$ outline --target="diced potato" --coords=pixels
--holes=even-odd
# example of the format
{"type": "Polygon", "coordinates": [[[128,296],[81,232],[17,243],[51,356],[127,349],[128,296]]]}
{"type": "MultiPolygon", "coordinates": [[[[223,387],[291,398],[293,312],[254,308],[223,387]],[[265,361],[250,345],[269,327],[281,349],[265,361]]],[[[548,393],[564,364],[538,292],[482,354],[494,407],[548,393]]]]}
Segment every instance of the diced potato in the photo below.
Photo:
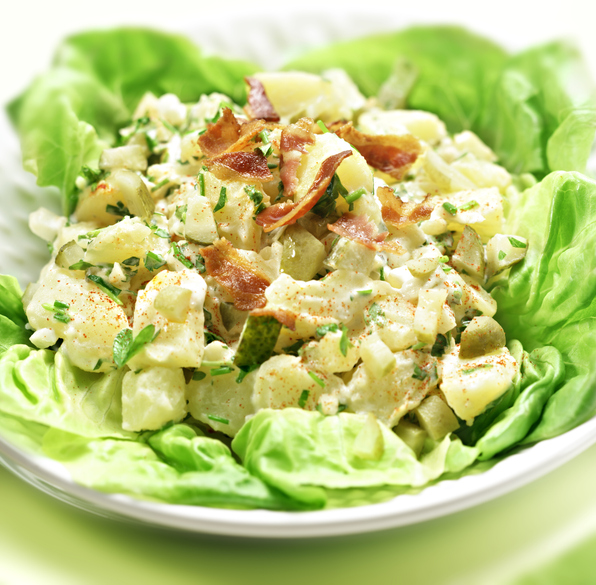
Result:
{"type": "Polygon", "coordinates": [[[447,297],[447,290],[436,288],[434,289],[422,289],[419,294],[418,303],[415,314],[414,323],[414,330],[419,340],[425,343],[434,343],[437,335],[443,307],[447,297]]]}
{"type": "Polygon", "coordinates": [[[108,211],[108,209],[118,207],[118,204],[124,205],[121,193],[105,181],[101,181],[95,189],[86,188],[80,196],[75,212],[75,216],[79,222],[96,222],[102,226],[106,226],[116,223],[120,218],[116,215],[108,211]]]}
{"type": "Polygon", "coordinates": [[[113,365],[113,342],[117,334],[129,325],[124,308],[119,305],[92,283],[82,278],[78,278],[70,271],[58,268],[55,264],[50,264],[42,272],[39,283],[25,301],[25,310],[31,327],[35,330],[50,329],[55,333],[56,337],[64,339],[63,345],[72,363],[83,370],[104,372],[110,370],[113,365]],[[44,307],[54,305],[56,300],[69,306],[62,312],[68,317],[61,320],[55,319],[56,312],[44,307]]]}
{"type": "Polygon", "coordinates": [[[343,335],[341,331],[336,331],[327,333],[320,340],[310,342],[303,346],[301,350],[301,355],[304,362],[313,366],[316,364],[325,371],[332,373],[338,373],[350,371],[356,364],[360,356],[359,349],[348,342],[346,345],[346,356],[342,351],[342,341],[343,335]]]}
{"type": "Polygon", "coordinates": [[[342,237],[340,237],[333,246],[331,252],[324,261],[324,266],[332,270],[337,270],[341,269],[366,274],[370,274],[376,255],[376,251],[365,246],[357,241],[342,237]]]}
{"type": "Polygon", "coordinates": [[[150,367],[138,373],[130,371],[125,374],[122,384],[122,426],[124,430],[131,431],[156,430],[169,422],[182,420],[186,414],[185,379],[181,368],[174,369],[159,367],[150,367]]]}
{"type": "Polygon", "coordinates": [[[89,244],[85,253],[85,261],[95,264],[121,262],[131,257],[145,258],[147,249],[151,248],[147,242],[153,231],[137,218],[124,218],[123,220],[102,230],[89,244]]]}
{"type": "Polygon", "coordinates": [[[414,411],[420,425],[434,441],[439,440],[449,433],[459,428],[460,424],[450,408],[438,395],[431,395],[424,399],[418,407],[414,411]]]}
{"type": "Polygon", "coordinates": [[[504,194],[506,190],[511,184],[511,176],[506,169],[501,166],[489,162],[478,160],[469,155],[452,163],[452,167],[472,181],[476,185],[480,188],[496,187],[504,194]]]}
{"type": "Polygon", "coordinates": [[[178,272],[163,271],[159,273],[149,282],[144,290],[139,291],[135,308],[133,331],[134,336],[151,323],[159,333],[154,341],[144,346],[142,350],[130,360],[129,364],[132,369],[156,366],[171,367],[197,367],[201,363],[204,349],[204,335],[203,330],[204,322],[203,307],[207,285],[201,276],[190,270],[183,270],[178,272]],[[157,310],[155,302],[160,292],[170,286],[177,286],[192,291],[186,319],[183,323],[172,322],[157,310]]]}
{"type": "Polygon", "coordinates": [[[154,303],[156,310],[166,317],[169,321],[177,323],[184,323],[186,320],[191,300],[192,290],[175,285],[170,285],[160,290],[155,298],[154,303]]]}
{"type": "Polygon", "coordinates": [[[311,410],[315,409],[321,395],[326,394],[338,394],[344,384],[337,376],[318,370],[309,370],[306,364],[298,357],[287,355],[277,355],[264,362],[259,369],[252,399],[255,409],[269,408],[280,409],[290,407],[296,407],[311,410]]]}
{"type": "Polygon", "coordinates": [[[383,434],[376,417],[371,413],[367,413],[364,425],[356,437],[352,446],[353,453],[359,458],[367,460],[378,460],[382,457],[385,448],[383,434]]]}
{"type": "Polygon", "coordinates": [[[147,187],[139,175],[130,170],[120,169],[109,175],[105,182],[113,188],[131,215],[135,216],[147,221],[151,218],[155,208],[155,204],[147,187]]]}
{"type": "Polygon", "coordinates": [[[394,429],[394,431],[399,438],[409,447],[413,450],[417,457],[419,457],[424,446],[428,433],[417,425],[410,422],[404,419],[402,419],[394,429]]]}
{"type": "Polygon", "coordinates": [[[376,332],[362,340],[360,348],[360,354],[363,362],[373,378],[378,379],[383,377],[393,370],[396,363],[396,359],[394,355],[376,332]]]}
{"type": "Polygon", "coordinates": [[[497,310],[497,304],[491,295],[472,278],[463,274],[461,277],[464,282],[462,286],[462,304],[457,308],[465,309],[470,308],[479,311],[483,315],[493,317],[497,310]]]}
{"type": "Polygon", "coordinates": [[[405,414],[415,408],[437,382],[436,378],[429,374],[435,368],[436,360],[426,352],[408,350],[394,354],[396,362],[395,366],[391,372],[381,378],[374,378],[365,364],[360,364],[347,384],[345,391],[340,396],[340,402],[347,404],[350,411],[360,414],[365,414],[372,412],[380,422],[390,428],[396,425],[405,414]],[[420,375],[413,377],[413,369],[415,376],[418,371],[420,375]]]}
{"type": "Polygon", "coordinates": [[[487,256],[487,260],[488,276],[491,277],[509,268],[524,258],[527,252],[527,240],[521,237],[498,234],[489,240],[486,248],[487,256]]]}
{"type": "Polygon", "coordinates": [[[445,162],[443,158],[431,149],[428,149],[421,157],[425,171],[434,183],[445,193],[451,193],[463,190],[474,190],[477,186],[468,178],[452,166],[445,162]]]}
{"type": "Polygon", "coordinates": [[[498,398],[509,389],[518,370],[516,361],[505,347],[486,355],[469,359],[459,358],[459,349],[457,345],[450,353],[445,355],[443,360],[441,389],[449,405],[459,418],[469,423],[477,416],[482,413],[489,404],[498,398]]]}
{"type": "Polygon", "coordinates": [[[506,337],[503,329],[492,317],[481,316],[473,318],[461,335],[460,350],[459,354],[460,358],[472,358],[482,356],[493,352],[506,346],[506,337]]]}
{"type": "Polygon", "coordinates": [[[480,281],[484,281],[485,271],[485,252],[480,238],[474,229],[466,225],[452,258],[453,265],[460,272],[464,272],[480,281]]]}
{"type": "Polygon", "coordinates": [[[191,241],[204,244],[210,244],[218,239],[217,225],[212,210],[209,199],[205,197],[200,196],[198,192],[194,192],[187,200],[186,220],[184,226],[184,233],[186,238],[191,241]]]}
{"type": "Polygon", "coordinates": [[[315,237],[311,233],[301,226],[296,224],[287,227],[283,235],[283,248],[280,268],[282,272],[289,274],[293,279],[306,281],[311,280],[319,271],[326,256],[325,246],[315,237]]]}
{"type": "Polygon", "coordinates": [[[409,133],[430,144],[436,144],[446,136],[446,128],[444,123],[435,115],[429,112],[414,110],[387,110],[373,109],[360,115],[358,120],[359,126],[363,132],[371,134],[399,134],[409,133]]]}
{"type": "Polygon", "coordinates": [[[132,171],[143,171],[147,169],[147,159],[145,155],[144,150],[140,145],[127,145],[125,146],[117,147],[104,150],[100,156],[99,165],[99,169],[112,171],[118,169],[128,169],[132,171]]]}
{"type": "Polygon", "coordinates": [[[35,235],[48,242],[54,241],[60,231],[65,225],[67,221],[65,217],[59,216],[45,208],[41,207],[29,215],[29,220],[28,224],[30,229],[35,235]]]}
{"type": "Polygon", "coordinates": [[[456,134],[453,138],[454,143],[460,152],[468,152],[472,154],[479,160],[490,162],[496,162],[497,157],[491,149],[474,133],[468,130],[456,134]]]}

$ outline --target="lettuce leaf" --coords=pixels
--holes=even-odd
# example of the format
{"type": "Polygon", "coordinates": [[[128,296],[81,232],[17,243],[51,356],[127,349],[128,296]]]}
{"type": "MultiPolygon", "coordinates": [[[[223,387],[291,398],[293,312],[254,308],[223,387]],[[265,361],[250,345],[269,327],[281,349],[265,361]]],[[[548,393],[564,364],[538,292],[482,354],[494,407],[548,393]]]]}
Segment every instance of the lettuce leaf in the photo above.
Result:
{"type": "Polygon", "coordinates": [[[0,356],[11,347],[18,344],[29,344],[29,339],[31,332],[25,329],[27,320],[21,299],[22,294],[16,278],[6,275],[0,275],[0,356]]]}
{"type": "Polygon", "coordinates": [[[125,28],[79,34],[68,38],[58,50],[51,69],[36,79],[25,93],[9,104],[8,113],[21,138],[24,168],[36,175],[39,186],[56,186],[62,191],[65,214],[71,214],[77,202],[77,193],[74,184],[82,165],[96,166],[101,151],[115,141],[117,130],[130,120],[135,106],[145,92],[151,91],[158,95],[170,92],[175,93],[184,101],[196,101],[202,93],[217,91],[224,93],[241,103],[245,100],[244,78],[258,69],[250,63],[203,56],[198,48],[185,37],[145,29],[125,28]]]}
{"type": "Polygon", "coordinates": [[[64,464],[76,482],[88,487],[111,493],[122,493],[144,498],[178,504],[212,506],[230,508],[305,509],[305,505],[298,504],[255,477],[235,461],[228,447],[216,439],[205,437],[196,428],[179,423],[156,433],[147,433],[138,441],[125,441],[113,439],[89,439],[51,428],[43,437],[43,449],[46,455],[64,464]]]}
{"type": "Polygon", "coordinates": [[[499,282],[492,293],[498,304],[497,319],[509,335],[517,337],[528,351],[545,346],[553,346],[561,352],[565,366],[564,386],[548,399],[542,418],[526,441],[531,442],[554,436],[572,428],[592,417],[596,411],[596,326],[596,258],[592,252],[596,245],[596,182],[578,173],[555,172],[510,203],[512,211],[508,217],[509,230],[527,238],[530,242],[525,260],[513,268],[507,278],[499,282]]]}
{"type": "Polygon", "coordinates": [[[370,460],[359,457],[353,449],[354,442],[366,420],[364,416],[346,413],[327,417],[314,412],[291,408],[278,411],[267,409],[260,411],[244,425],[232,442],[232,448],[240,457],[245,467],[254,475],[300,502],[322,508],[327,502],[326,488],[336,490],[344,488],[377,488],[383,486],[422,486],[446,472],[458,472],[472,464],[479,452],[474,448],[465,446],[456,438],[447,437],[437,444],[431,442],[419,461],[411,449],[389,429],[380,424],[384,442],[384,450],[379,460],[370,460]]]}
{"type": "Polygon", "coordinates": [[[417,73],[417,78],[407,98],[406,107],[434,112],[445,122],[452,133],[468,129],[474,131],[494,150],[508,170],[515,173],[532,172],[541,177],[554,170],[584,171],[594,140],[596,128],[596,91],[579,52],[567,42],[554,42],[525,51],[517,55],[509,55],[499,46],[462,28],[450,26],[416,26],[401,31],[344,42],[308,52],[286,65],[285,70],[300,69],[317,73],[333,67],[344,67],[367,96],[375,95],[397,65],[408,61],[417,73]]]}

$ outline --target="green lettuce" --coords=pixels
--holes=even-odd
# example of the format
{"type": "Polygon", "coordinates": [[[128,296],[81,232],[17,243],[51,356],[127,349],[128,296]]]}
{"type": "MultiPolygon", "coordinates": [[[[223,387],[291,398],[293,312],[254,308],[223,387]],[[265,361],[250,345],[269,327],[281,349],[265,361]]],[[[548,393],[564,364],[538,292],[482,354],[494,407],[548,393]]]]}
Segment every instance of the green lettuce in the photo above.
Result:
{"type": "MultiPolygon", "coordinates": [[[[596,184],[583,175],[596,127],[596,100],[577,51],[566,43],[551,43],[513,56],[491,41],[455,26],[421,27],[340,43],[302,55],[284,68],[319,72],[331,67],[344,67],[365,94],[374,96],[391,75],[399,86],[399,72],[414,72],[413,86],[404,80],[407,107],[436,112],[453,132],[471,128],[493,148],[510,172],[533,172],[542,182],[505,203],[508,232],[529,238],[528,255],[493,290],[512,353],[522,366],[513,386],[470,426],[436,444],[429,440],[419,460],[391,430],[383,429],[385,448],[379,460],[362,460],[351,448],[365,419],[345,412],[332,418],[300,410],[262,411],[248,421],[229,447],[190,424],[173,425],[156,433],[135,434],[122,432],[119,386],[125,368],[107,374],[85,373],[72,366],[62,353],[31,349],[17,281],[0,276],[0,424],[3,434],[62,462],[78,482],[96,489],[169,502],[243,508],[310,509],[382,500],[447,476],[455,477],[491,463],[484,461],[517,445],[560,434],[596,413],[596,303],[595,228],[596,184]]],[[[195,101],[203,93],[220,91],[242,104],[246,98],[243,78],[259,68],[251,63],[206,57],[188,39],[151,30],[123,29],[73,35],[60,47],[50,71],[36,79],[28,90],[9,105],[9,114],[21,138],[24,166],[36,175],[39,184],[59,187],[67,214],[76,206],[75,180],[83,164],[94,166],[102,149],[115,142],[118,128],[130,121],[135,105],[145,92],[176,93],[184,101],[195,101]]]]}
{"type": "Polygon", "coordinates": [[[418,26],[400,31],[343,42],[305,53],[284,67],[288,70],[296,69],[319,73],[331,67],[343,67],[367,96],[374,96],[393,72],[397,73],[406,61],[417,76],[406,100],[406,107],[434,112],[444,121],[451,133],[468,129],[474,131],[495,151],[504,165],[513,173],[532,172],[541,177],[554,170],[585,171],[596,130],[596,93],[585,65],[577,49],[565,42],[554,42],[513,55],[488,40],[459,27],[449,26],[418,26]]]}
{"type": "Polygon", "coordinates": [[[79,34],[69,38],[59,47],[50,70],[36,79],[25,93],[8,105],[9,116],[21,137],[24,168],[36,175],[39,186],[55,186],[62,190],[65,214],[73,212],[77,199],[77,191],[74,184],[83,164],[95,167],[102,150],[115,142],[118,130],[130,120],[135,107],[145,92],[151,91],[157,95],[174,92],[184,101],[197,101],[201,94],[217,91],[224,93],[241,103],[245,100],[243,78],[258,69],[250,63],[203,56],[200,50],[185,37],[150,30],[129,28],[79,34]]]}

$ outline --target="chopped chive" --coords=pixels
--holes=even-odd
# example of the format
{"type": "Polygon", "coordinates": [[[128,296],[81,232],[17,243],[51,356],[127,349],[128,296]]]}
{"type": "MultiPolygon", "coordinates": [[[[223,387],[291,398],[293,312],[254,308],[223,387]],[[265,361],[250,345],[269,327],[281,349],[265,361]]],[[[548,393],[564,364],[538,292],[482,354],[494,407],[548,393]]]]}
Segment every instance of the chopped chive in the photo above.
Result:
{"type": "Polygon", "coordinates": [[[427,344],[423,342],[420,342],[410,347],[411,350],[418,350],[423,348],[426,347],[427,344]]]}
{"type": "Polygon", "coordinates": [[[144,263],[146,268],[151,272],[160,268],[166,264],[166,260],[158,254],[148,250],[144,263]]]}
{"type": "Polygon", "coordinates": [[[282,348],[284,352],[284,353],[292,355],[298,355],[299,350],[300,350],[305,343],[305,340],[298,340],[298,341],[291,345],[282,348]]]}
{"type": "Polygon", "coordinates": [[[527,248],[527,244],[515,238],[510,236],[508,239],[513,248],[527,248]]]}
{"type": "Polygon", "coordinates": [[[330,332],[335,332],[339,330],[339,326],[338,325],[334,323],[329,323],[331,324],[322,325],[316,328],[316,336],[320,338],[330,332]]]}
{"type": "Polygon", "coordinates": [[[456,206],[448,202],[443,202],[442,206],[446,211],[452,215],[456,215],[458,210],[456,206]]]}
{"type": "Polygon", "coordinates": [[[92,264],[81,260],[74,264],[69,266],[70,271],[71,270],[85,270],[89,268],[95,266],[92,264]]]}
{"type": "Polygon", "coordinates": [[[263,144],[269,144],[270,140],[269,139],[269,132],[266,130],[262,130],[258,135],[263,144]]]}
{"type": "Polygon", "coordinates": [[[344,196],[345,201],[349,204],[349,211],[352,211],[354,207],[354,202],[364,195],[366,192],[366,188],[360,188],[344,196]]]}
{"type": "Polygon", "coordinates": [[[54,303],[54,307],[58,309],[68,309],[70,308],[69,304],[63,302],[58,300],[55,300],[54,303]]]}
{"type": "Polygon", "coordinates": [[[474,200],[471,200],[458,207],[459,210],[466,211],[478,206],[480,206],[478,202],[474,200]]]}
{"type": "Polygon", "coordinates": [[[308,399],[310,394],[310,390],[304,389],[306,390],[303,390],[298,401],[298,405],[300,408],[304,408],[308,399]]]}
{"type": "Polygon", "coordinates": [[[381,281],[385,281],[384,267],[381,267],[379,271],[379,278],[381,281]]]}
{"type": "Polygon", "coordinates": [[[338,405],[337,414],[338,414],[346,410],[347,406],[346,404],[340,404],[338,405]]]}
{"type": "Polygon", "coordinates": [[[195,267],[191,261],[187,258],[184,255],[180,248],[176,242],[172,242],[171,252],[175,258],[183,264],[186,268],[191,269],[195,267]]]}
{"type": "Polygon", "coordinates": [[[169,183],[171,181],[167,178],[165,178],[157,184],[152,187],[151,190],[153,192],[157,191],[159,189],[169,183]]]}
{"type": "Polygon", "coordinates": [[[443,255],[439,260],[440,263],[445,263],[449,262],[449,257],[445,255],[443,255]]]}
{"type": "Polygon", "coordinates": [[[500,250],[498,255],[498,259],[501,260],[505,259],[507,255],[506,251],[500,250]]]}
{"type": "Polygon", "coordinates": [[[199,191],[201,196],[206,196],[205,187],[205,177],[203,173],[198,174],[199,191]]]}
{"type": "Polygon", "coordinates": [[[216,212],[224,208],[226,204],[227,198],[227,191],[225,186],[222,186],[220,192],[218,201],[213,211],[216,212]]]}
{"type": "Polygon", "coordinates": [[[208,413],[207,418],[215,422],[218,422],[224,424],[229,424],[229,420],[223,417],[216,415],[209,414],[208,413]]]}
{"type": "Polygon", "coordinates": [[[204,379],[206,377],[206,373],[201,371],[198,371],[198,370],[194,372],[192,376],[192,380],[196,381],[200,381],[204,379]]]}
{"type": "Polygon", "coordinates": [[[93,371],[94,371],[98,370],[101,366],[103,362],[103,360],[99,358],[96,364],[93,369],[93,371]]]}
{"type": "Polygon", "coordinates": [[[210,373],[212,377],[215,376],[228,374],[234,371],[234,367],[227,365],[223,365],[219,367],[211,369],[210,373]]]}
{"type": "Polygon", "coordinates": [[[356,292],[360,295],[368,295],[372,294],[372,289],[369,289],[365,290],[360,290],[356,292]]]}
{"type": "Polygon", "coordinates": [[[56,312],[53,317],[54,319],[55,320],[63,323],[67,323],[71,321],[71,317],[67,314],[63,312],[56,312]]]}
{"type": "Polygon", "coordinates": [[[179,133],[178,129],[165,119],[160,119],[161,123],[171,132],[175,134],[179,133]]]}
{"type": "Polygon", "coordinates": [[[343,356],[346,357],[350,344],[347,334],[347,327],[344,325],[342,325],[342,333],[339,344],[340,350],[343,356]]]}
{"type": "Polygon", "coordinates": [[[325,382],[318,376],[313,372],[309,371],[308,374],[319,386],[324,387],[325,387],[325,382]]]}
{"type": "Polygon", "coordinates": [[[120,305],[123,305],[123,303],[118,297],[121,291],[121,290],[113,286],[107,282],[102,278],[96,275],[87,275],[87,279],[91,281],[95,284],[106,294],[115,302],[120,305]]]}
{"type": "Polygon", "coordinates": [[[185,224],[186,222],[186,218],[188,206],[187,204],[181,206],[177,206],[175,211],[175,215],[181,222],[185,224]]]}
{"type": "Polygon", "coordinates": [[[323,133],[328,133],[330,132],[322,120],[317,120],[316,125],[321,129],[323,133]]]}
{"type": "Polygon", "coordinates": [[[475,366],[475,367],[462,370],[462,374],[463,374],[467,375],[479,370],[484,369],[492,368],[492,364],[480,364],[482,365],[475,366]]]}

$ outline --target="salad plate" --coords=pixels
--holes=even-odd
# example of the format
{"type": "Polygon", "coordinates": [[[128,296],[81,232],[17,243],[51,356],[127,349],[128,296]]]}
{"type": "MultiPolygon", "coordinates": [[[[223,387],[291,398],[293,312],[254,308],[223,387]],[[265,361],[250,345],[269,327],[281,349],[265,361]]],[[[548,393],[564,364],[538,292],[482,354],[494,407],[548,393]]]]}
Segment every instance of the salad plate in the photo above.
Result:
{"type": "MultiPolygon", "coordinates": [[[[494,458],[460,477],[447,477],[428,486],[391,498],[380,488],[376,496],[354,494],[352,503],[350,507],[315,511],[291,512],[260,510],[236,510],[162,503],[95,491],[73,481],[65,466],[37,452],[28,443],[27,437],[20,441],[18,423],[0,431],[0,461],[18,476],[50,495],[93,513],[114,518],[202,533],[269,538],[295,538],[338,535],[386,529],[420,522],[462,510],[497,497],[532,481],[563,464],[596,442],[596,419],[591,419],[571,430],[528,447],[519,447],[507,456],[494,458]]],[[[22,170],[18,138],[3,111],[0,123],[0,181],[3,212],[0,218],[0,272],[16,276],[22,288],[36,279],[41,267],[47,260],[47,250],[44,243],[30,234],[27,223],[29,214],[41,205],[56,212],[60,211],[61,201],[57,189],[37,187],[33,176],[22,170]]],[[[245,37],[242,42],[230,30],[211,27],[188,32],[190,36],[214,53],[245,58],[272,68],[279,66],[295,48],[278,25],[279,38],[259,41],[245,37]]],[[[301,47],[320,45],[324,42],[349,38],[359,19],[353,19],[331,29],[327,26],[312,29],[302,28],[301,47]]],[[[386,21],[383,30],[391,30],[405,24],[386,21]]],[[[373,18],[365,23],[365,32],[374,32],[373,18]]]]}

